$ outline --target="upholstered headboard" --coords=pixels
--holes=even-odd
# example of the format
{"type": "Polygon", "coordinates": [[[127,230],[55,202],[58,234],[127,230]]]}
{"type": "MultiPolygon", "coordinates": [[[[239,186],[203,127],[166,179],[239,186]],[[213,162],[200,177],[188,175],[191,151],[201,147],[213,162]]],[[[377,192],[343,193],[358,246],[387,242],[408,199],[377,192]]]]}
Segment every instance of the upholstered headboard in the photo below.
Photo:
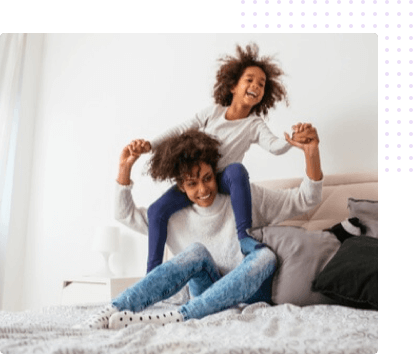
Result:
{"type": "MultiPolygon", "coordinates": [[[[349,214],[347,206],[348,198],[378,200],[378,174],[377,173],[360,173],[344,174],[328,175],[324,177],[323,190],[323,199],[321,203],[308,213],[282,223],[282,225],[289,225],[300,226],[310,230],[321,230],[329,227],[347,218],[349,214]]],[[[270,189],[291,188],[299,185],[302,178],[293,179],[271,180],[255,182],[254,183],[270,189]]]]}
{"type": "MultiPolygon", "coordinates": [[[[323,189],[323,197],[322,201],[319,205],[309,212],[293,219],[285,221],[280,225],[285,225],[300,226],[312,231],[328,228],[344,220],[349,217],[348,204],[348,198],[373,200],[378,201],[378,173],[353,173],[347,174],[326,175],[324,178],[323,189]]],[[[270,189],[291,188],[298,186],[301,182],[302,178],[271,180],[252,182],[256,184],[270,189]]],[[[166,246],[165,251],[164,260],[170,259],[173,256],[166,246]]]]}

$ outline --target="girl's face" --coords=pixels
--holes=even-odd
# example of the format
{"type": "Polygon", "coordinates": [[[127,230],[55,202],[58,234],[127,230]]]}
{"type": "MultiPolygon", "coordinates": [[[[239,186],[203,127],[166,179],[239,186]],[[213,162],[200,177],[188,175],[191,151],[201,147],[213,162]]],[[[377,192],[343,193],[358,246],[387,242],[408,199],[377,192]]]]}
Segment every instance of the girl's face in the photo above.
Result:
{"type": "Polygon", "coordinates": [[[199,166],[194,166],[191,175],[192,176],[186,175],[183,182],[180,187],[181,191],[185,192],[190,200],[194,203],[202,207],[207,207],[212,205],[218,192],[218,188],[214,172],[211,165],[201,162],[199,166]]]}
{"type": "Polygon", "coordinates": [[[232,103],[246,105],[252,107],[261,102],[265,91],[266,76],[264,72],[261,68],[255,66],[251,66],[246,68],[243,73],[238,82],[231,90],[233,97],[232,103]]]}

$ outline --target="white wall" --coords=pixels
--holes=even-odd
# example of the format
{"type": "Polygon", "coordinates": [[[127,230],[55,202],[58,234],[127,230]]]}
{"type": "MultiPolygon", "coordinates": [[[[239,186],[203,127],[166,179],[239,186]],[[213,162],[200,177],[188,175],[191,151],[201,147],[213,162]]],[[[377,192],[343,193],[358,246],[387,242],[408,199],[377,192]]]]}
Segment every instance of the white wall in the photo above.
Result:
{"type": "MultiPolygon", "coordinates": [[[[152,138],[165,129],[191,117],[197,111],[212,103],[212,90],[220,56],[234,53],[236,43],[243,45],[251,41],[256,41],[264,55],[276,54],[286,73],[285,81],[290,97],[290,108],[282,104],[270,114],[269,126],[280,136],[296,122],[311,122],[318,128],[323,167],[325,174],[377,170],[377,35],[257,35],[203,35],[62,35],[45,35],[42,69],[36,118],[26,252],[21,309],[34,308],[58,303],[63,278],[94,272],[99,268],[101,257],[90,250],[94,227],[104,224],[117,225],[113,218],[113,190],[121,148],[135,138],[152,138]]],[[[296,149],[281,157],[274,157],[254,146],[244,161],[253,180],[302,176],[304,164],[301,152],[296,149]]],[[[146,267],[146,238],[122,228],[122,250],[113,260],[113,266],[120,274],[143,275],[146,267]]],[[[147,160],[146,156],[137,162],[133,174],[135,199],[142,205],[148,205],[166,188],[166,184],[155,184],[141,172],[147,160]]]]}

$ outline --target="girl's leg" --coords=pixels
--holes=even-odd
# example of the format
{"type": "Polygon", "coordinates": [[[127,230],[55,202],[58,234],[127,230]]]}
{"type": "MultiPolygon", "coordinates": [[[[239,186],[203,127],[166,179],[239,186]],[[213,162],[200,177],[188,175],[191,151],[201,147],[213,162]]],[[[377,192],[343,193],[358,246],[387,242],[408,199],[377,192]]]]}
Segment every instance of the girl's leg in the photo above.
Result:
{"type": "Polygon", "coordinates": [[[253,251],[246,256],[241,264],[235,269],[213,284],[204,291],[200,295],[189,301],[178,310],[183,315],[183,319],[200,318],[229,308],[243,302],[250,303],[260,301],[265,301],[270,303],[272,278],[276,268],[276,256],[269,248],[261,248],[253,251]]]}
{"type": "Polygon", "coordinates": [[[238,236],[240,241],[241,249],[244,254],[248,254],[256,248],[264,247],[264,245],[253,239],[247,234],[246,230],[252,227],[252,207],[251,194],[248,171],[246,169],[241,163],[235,163],[226,167],[222,173],[218,174],[218,183],[220,192],[231,195],[230,196],[235,218],[238,236]]]}
{"type": "Polygon", "coordinates": [[[172,214],[191,204],[191,201],[187,198],[186,194],[180,191],[177,186],[173,186],[155,202],[148,208],[148,221],[149,225],[148,240],[148,251],[147,274],[157,266],[162,263],[163,256],[167,234],[167,227],[168,221],[172,214]]]}

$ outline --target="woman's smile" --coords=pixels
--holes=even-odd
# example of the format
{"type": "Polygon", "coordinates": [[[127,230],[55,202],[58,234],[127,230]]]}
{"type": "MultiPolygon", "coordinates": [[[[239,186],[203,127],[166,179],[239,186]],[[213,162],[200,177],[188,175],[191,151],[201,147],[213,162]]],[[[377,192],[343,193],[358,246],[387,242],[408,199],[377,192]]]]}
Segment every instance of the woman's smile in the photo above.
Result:
{"type": "Polygon", "coordinates": [[[214,171],[212,169],[211,165],[201,162],[198,166],[194,166],[191,175],[186,176],[180,188],[183,192],[187,194],[188,199],[194,203],[202,207],[207,207],[212,205],[218,192],[218,188],[216,180],[214,171]]]}

